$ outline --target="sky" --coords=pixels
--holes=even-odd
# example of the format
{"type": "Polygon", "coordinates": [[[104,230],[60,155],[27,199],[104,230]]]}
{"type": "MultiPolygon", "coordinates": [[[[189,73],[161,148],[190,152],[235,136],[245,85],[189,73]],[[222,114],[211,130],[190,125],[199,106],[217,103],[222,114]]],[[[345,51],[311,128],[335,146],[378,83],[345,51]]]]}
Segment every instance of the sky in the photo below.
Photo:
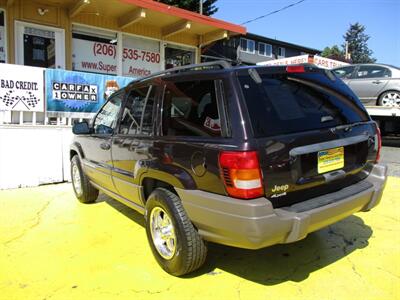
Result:
{"type": "MultiPolygon", "coordinates": [[[[273,15],[267,17],[245,25],[248,32],[292,43],[322,50],[327,46],[342,45],[344,41],[343,36],[351,23],[359,22],[366,27],[365,31],[370,37],[368,45],[373,52],[372,56],[376,58],[377,62],[390,64],[400,67],[400,0],[305,0],[304,2],[273,15]]],[[[254,18],[268,13],[298,1],[299,0],[219,0],[215,3],[219,9],[213,17],[237,24],[240,24],[254,18]]]]}

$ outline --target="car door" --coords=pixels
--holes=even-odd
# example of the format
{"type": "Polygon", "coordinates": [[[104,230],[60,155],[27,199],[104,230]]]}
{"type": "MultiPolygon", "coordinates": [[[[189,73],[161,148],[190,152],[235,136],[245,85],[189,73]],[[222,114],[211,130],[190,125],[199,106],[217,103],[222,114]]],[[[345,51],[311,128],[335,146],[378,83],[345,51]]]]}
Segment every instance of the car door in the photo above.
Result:
{"type": "Polygon", "coordinates": [[[389,69],[382,66],[376,65],[360,65],[356,71],[353,78],[348,82],[349,86],[360,99],[364,104],[376,105],[376,100],[379,95],[383,90],[387,84],[389,80],[391,73],[389,69]]]}
{"type": "Polygon", "coordinates": [[[93,129],[93,133],[82,141],[82,147],[84,150],[84,159],[83,161],[86,173],[93,182],[108,190],[113,191],[115,190],[111,175],[112,166],[111,153],[111,144],[112,138],[117,122],[122,102],[124,96],[124,92],[120,92],[120,93],[113,95],[100,110],[94,119],[92,125],[93,129]]]}
{"type": "Polygon", "coordinates": [[[139,195],[140,189],[138,178],[140,174],[139,170],[147,164],[152,158],[150,153],[150,149],[153,144],[152,136],[153,136],[154,105],[158,91],[156,85],[150,83],[148,84],[142,84],[133,88],[127,92],[127,98],[121,115],[121,119],[118,130],[113,138],[112,145],[113,168],[112,173],[114,183],[119,195],[140,206],[142,206],[139,195]]]}

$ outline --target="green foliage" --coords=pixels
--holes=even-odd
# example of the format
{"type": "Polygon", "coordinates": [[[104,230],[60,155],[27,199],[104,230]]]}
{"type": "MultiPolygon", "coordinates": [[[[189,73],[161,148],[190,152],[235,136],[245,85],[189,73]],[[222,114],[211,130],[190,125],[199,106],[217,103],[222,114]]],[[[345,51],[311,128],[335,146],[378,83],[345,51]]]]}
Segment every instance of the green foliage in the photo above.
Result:
{"type": "MultiPolygon", "coordinates": [[[[196,12],[199,12],[199,5],[201,0],[158,0],[156,1],[161,2],[167,4],[171,6],[175,6],[180,8],[196,12]]],[[[203,2],[203,14],[208,16],[212,15],[217,12],[218,8],[214,5],[217,0],[206,0],[204,1],[203,2]]]]}
{"type": "Polygon", "coordinates": [[[334,45],[331,47],[325,47],[322,53],[321,52],[321,56],[332,59],[344,61],[345,59],[345,55],[344,51],[340,49],[338,45],[334,45]]]}
{"type": "MultiPolygon", "coordinates": [[[[350,24],[350,28],[347,31],[343,37],[348,44],[348,50],[351,55],[351,59],[353,63],[372,63],[376,61],[376,59],[371,57],[373,51],[369,49],[367,43],[370,37],[365,33],[365,26],[357,22],[354,24],[350,24]]],[[[345,44],[341,46],[345,49],[345,44]]]]}

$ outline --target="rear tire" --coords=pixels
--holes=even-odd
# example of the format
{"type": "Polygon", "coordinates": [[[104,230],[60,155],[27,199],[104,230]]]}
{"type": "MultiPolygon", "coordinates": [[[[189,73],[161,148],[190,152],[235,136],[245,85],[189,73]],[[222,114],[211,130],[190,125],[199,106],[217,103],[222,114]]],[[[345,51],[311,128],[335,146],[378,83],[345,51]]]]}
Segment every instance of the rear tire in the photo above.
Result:
{"type": "Polygon", "coordinates": [[[379,97],[378,102],[378,106],[393,107],[400,108],[400,92],[396,91],[386,91],[379,97]]]}
{"type": "Polygon", "coordinates": [[[95,202],[98,197],[99,191],[92,186],[88,178],[84,173],[82,169],[80,160],[77,154],[71,158],[71,178],[74,191],[76,196],[80,202],[85,203],[91,203],[95,202]]]}
{"type": "Polygon", "coordinates": [[[146,206],[146,232],[149,243],[154,256],[161,267],[168,273],[175,276],[181,276],[194,271],[199,268],[204,264],[207,253],[207,247],[188,217],[184,209],[181,201],[179,197],[170,191],[164,188],[157,188],[152,192],[147,201],[146,206]]]}

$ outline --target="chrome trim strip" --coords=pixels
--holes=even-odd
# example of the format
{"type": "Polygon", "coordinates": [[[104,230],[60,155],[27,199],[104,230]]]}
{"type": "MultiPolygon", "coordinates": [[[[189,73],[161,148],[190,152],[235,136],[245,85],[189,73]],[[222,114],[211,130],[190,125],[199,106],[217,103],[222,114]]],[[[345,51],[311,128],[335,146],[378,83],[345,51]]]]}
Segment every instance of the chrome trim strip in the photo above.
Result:
{"type": "Polygon", "coordinates": [[[336,140],[320,143],[294,148],[289,151],[289,155],[293,157],[294,156],[301,155],[309,153],[317,152],[321,150],[329,149],[338,147],[345,146],[362,142],[367,141],[369,137],[366,135],[357,135],[359,136],[355,136],[336,140]]]}

